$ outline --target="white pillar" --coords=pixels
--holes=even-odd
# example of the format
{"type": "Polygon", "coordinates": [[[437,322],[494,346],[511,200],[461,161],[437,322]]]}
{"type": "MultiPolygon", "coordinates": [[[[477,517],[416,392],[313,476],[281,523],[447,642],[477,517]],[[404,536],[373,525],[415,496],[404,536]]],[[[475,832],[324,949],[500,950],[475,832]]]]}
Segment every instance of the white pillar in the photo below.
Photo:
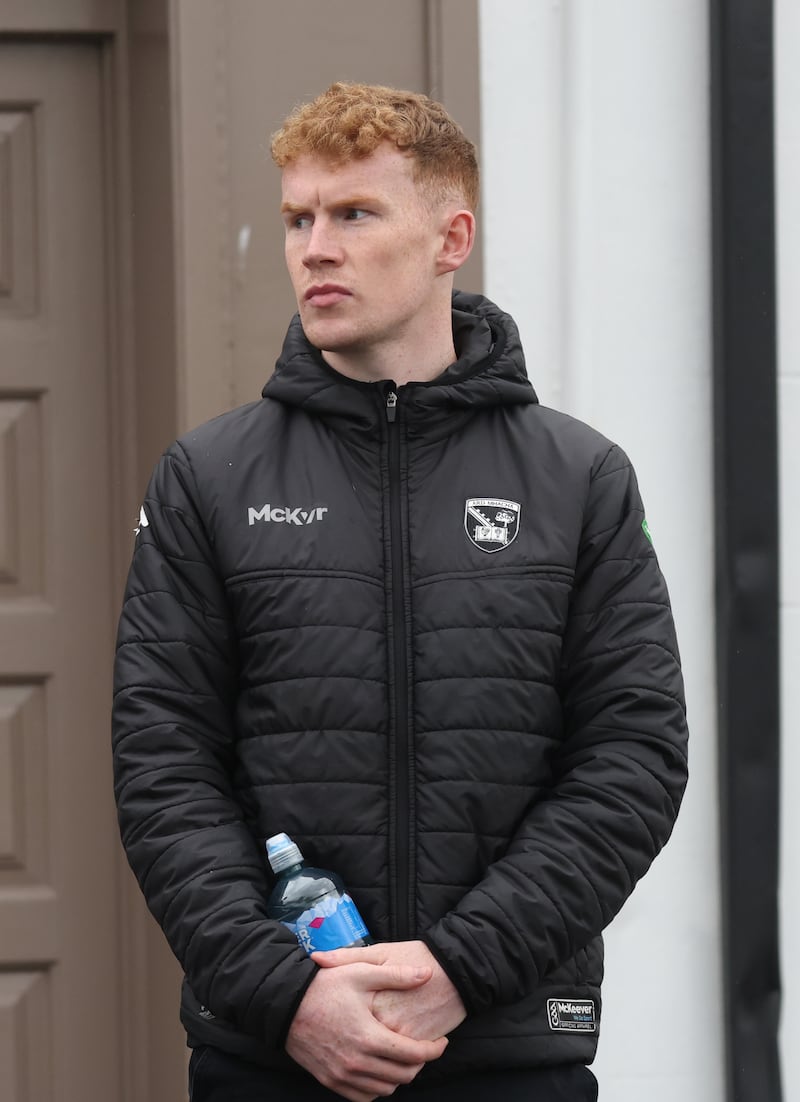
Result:
{"type": "Polygon", "coordinates": [[[481,0],[482,159],[486,293],[518,317],[531,378],[543,401],[588,421],[622,445],[637,468],[657,552],[670,586],[684,664],[691,733],[690,785],[673,839],[607,933],[607,977],[600,1053],[595,1067],[603,1097],[616,1102],[719,1102],[723,1097],[714,648],[708,69],[707,5],[687,0],[643,4],[638,0],[481,0]]]}

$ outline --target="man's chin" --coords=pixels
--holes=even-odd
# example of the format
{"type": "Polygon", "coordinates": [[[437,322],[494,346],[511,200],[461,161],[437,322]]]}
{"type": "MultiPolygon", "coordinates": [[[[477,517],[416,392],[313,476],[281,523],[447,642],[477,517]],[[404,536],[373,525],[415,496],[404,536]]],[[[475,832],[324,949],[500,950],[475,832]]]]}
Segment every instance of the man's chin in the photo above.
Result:
{"type": "Polygon", "coordinates": [[[306,338],[311,344],[320,349],[333,345],[339,345],[341,334],[336,332],[338,327],[331,325],[324,320],[309,318],[303,318],[301,313],[301,320],[306,338]]]}
{"type": "Polygon", "coordinates": [[[342,327],[331,325],[317,321],[311,321],[307,323],[303,320],[303,327],[305,335],[310,344],[322,352],[330,352],[336,354],[345,354],[358,351],[366,343],[351,329],[346,330],[342,327]]]}

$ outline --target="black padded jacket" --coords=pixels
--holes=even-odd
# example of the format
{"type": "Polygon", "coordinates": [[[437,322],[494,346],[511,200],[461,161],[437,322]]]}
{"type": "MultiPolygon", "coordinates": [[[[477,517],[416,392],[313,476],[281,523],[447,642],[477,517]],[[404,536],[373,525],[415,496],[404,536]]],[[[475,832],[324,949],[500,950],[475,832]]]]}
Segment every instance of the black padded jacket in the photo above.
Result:
{"type": "Polygon", "coordinates": [[[191,1043],[208,1042],[268,1065],[287,1065],[283,1044],[294,1012],[317,969],[287,930],[264,914],[270,882],[263,839],[284,830],[300,844],[308,862],[340,872],[376,940],[423,938],[454,982],[469,1012],[442,1059],[422,1072],[428,1077],[494,1067],[529,1067],[593,1059],[600,1021],[601,935],[670,834],[686,780],[686,724],[678,653],[667,593],[649,538],[633,471],[621,450],[585,424],[540,406],[529,383],[514,321],[480,296],[455,293],[453,325],[459,360],[430,384],[350,382],[328,367],[294,320],[263,399],[216,418],[172,445],[158,465],[146,494],[119,628],[113,726],[115,785],[123,843],[146,899],[186,973],[181,1012],[191,1043]]]}

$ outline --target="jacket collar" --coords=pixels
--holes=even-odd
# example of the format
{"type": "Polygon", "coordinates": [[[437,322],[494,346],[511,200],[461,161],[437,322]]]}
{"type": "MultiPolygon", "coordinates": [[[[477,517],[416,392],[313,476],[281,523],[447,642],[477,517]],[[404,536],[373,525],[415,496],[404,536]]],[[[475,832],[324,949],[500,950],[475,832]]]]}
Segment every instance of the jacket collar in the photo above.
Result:
{"type": "MultiPolygon", "coordinates": [[[[409,383],[398,391],[408,432],[450,431],[480,409],[534,403],[538,400],[527,376],[518,331],[513,319],[483,296],[456,291],[453,296],[453,333],[458,359],[434,380],[426,383],[409,383]]],[[[262,396],[338,423],[337,427],[376,431],[384,414],[387,383],[365,383],[348,379],[331,368],[306,338],[297,314],[291,323],[275,371],[262,390],[262,396]]]]}

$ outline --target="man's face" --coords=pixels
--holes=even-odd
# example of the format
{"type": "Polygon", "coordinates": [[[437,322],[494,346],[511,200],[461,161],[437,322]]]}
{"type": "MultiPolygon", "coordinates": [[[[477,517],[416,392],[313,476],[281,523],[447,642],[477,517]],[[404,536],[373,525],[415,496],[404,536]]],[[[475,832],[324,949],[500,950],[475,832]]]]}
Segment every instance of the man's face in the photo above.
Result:
{"type": "Polygon", "coordinates": [[[410,159],[387,143],[365,158],[337,166],[318,156],[304,155],[284,169],[282,213],[286,230],[285,255],[306,337],[317,347],[347,357],[376,359],[382,348],[410,343],[423,331],[433,306],[442,220],[424,199],[413,179],[410,159]]]}

